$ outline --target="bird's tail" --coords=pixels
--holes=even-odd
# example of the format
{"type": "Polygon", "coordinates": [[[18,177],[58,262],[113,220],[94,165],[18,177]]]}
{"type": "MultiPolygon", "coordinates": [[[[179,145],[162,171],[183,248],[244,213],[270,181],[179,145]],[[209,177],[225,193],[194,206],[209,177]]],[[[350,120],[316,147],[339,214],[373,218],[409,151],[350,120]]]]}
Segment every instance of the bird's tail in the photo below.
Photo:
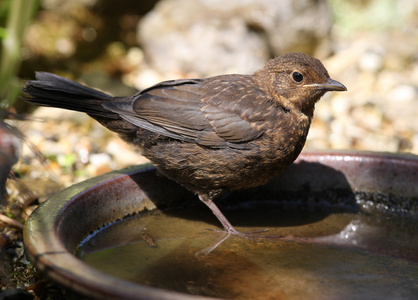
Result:
{"type": "Polygon", "coordinates": [[[28,95],[22,98],[31,103],[42,106],[47,106],[60,108],[87,113],[94,118],[101,117],[115,119],[119,119],[118,115],[104,108],[102,104],[111,100],[114,99],[112,96],[57,75],[45,72],[36,72],[36,80],[27,81],[22,91],[28,95]]]}

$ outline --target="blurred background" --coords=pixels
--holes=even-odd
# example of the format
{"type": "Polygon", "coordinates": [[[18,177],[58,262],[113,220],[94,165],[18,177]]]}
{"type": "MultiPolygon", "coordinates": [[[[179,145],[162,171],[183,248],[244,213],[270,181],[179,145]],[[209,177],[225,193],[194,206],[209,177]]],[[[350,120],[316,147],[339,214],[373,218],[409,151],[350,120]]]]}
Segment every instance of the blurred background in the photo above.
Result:
{"type": "MultiPolygon", "coordinates": [[[[414,0],[221,0],[24,0],[1,0],[0,5],[0,94],[2,122],[0,128],[1,184],[3,188],[12,167],[11,179],[6,182],[8,201],[4,203],[0,216],[8,217],[0,237],[0,246],[8,245],[20,231],[9,228],[14,220],[22,224],[34,207],[52,194],[76,182],[113,170],[148,161],[85,114],[49,108],[34,108],[18,98],[24,80],[33,79],[35,71],[48,71],[73,79],[117,96],[125,96],[163,80],[183,78],[204,77],[228,73],[252,73],[273,57],[291,51],[305,52],[322,60],[331,77],[345,84],[349,92],[328,94],[318,103],[305,149],[353,149],[375,151],[418,153],[418,1],[414,0]]],[[[7,286],[15,286],[25,280],[3,279],[7,286]]]]}

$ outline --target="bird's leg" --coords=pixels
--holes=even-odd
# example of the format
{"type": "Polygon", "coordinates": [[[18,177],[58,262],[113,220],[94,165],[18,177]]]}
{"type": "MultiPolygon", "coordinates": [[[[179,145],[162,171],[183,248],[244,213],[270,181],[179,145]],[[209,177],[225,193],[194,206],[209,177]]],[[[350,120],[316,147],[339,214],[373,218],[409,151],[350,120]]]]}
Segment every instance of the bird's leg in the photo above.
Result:
{"type": "Polygon", "coordinates": [[[199,198],[205,205],[209,207],[209,208],[221,223],[226,231],[229,233],[234,234],[239,234],[239,232],[235,229],[224,215],[219,209],[217,206],[208,195],[204,194],[198,194],[199,198]]]}
{"type": "Polygon", "coordinates": [[[244,233],[236,230],[220,210],[210,197],[205,194],[198,194],[200,200],[207,206],[208,206],[213,213],[221,223],[226,231],[230,234],[231,234],[247,238],[251,238],[262,237],[264,236],[255,235],[255,233],[259,233],[261,232],[268,231],[268,229],[249,232],[244,233]]]}
{"type": "Polygon", "coordinates": [[[228,238],[232,235],[238,236],[249,239],[259,240],[282,241],[301,242],[305,243],[309,243],[313,241],[311,238],[301,238],[290,236],[282,236],[260,235],[256,233],[268,231],[268,229],[249,232],[243,232],[237,231],[219,209],[209,196],[205,194],[198,194],[199,198],[204,204],[210,208],[213,213],[221,223],[225,229],[224,233],[221,238],[212,244],[208,247],[197,253],[197,255],[204,254],[208,254],[214,250],[228,238]]]}

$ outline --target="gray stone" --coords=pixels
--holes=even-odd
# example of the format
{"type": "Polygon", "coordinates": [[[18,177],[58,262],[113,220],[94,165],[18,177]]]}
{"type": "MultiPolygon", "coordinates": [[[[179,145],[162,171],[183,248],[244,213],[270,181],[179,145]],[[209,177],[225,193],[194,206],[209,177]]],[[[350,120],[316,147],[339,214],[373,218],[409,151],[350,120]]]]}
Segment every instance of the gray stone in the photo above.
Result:
{"type": "Polygon", "coordinates": [[[195,73],[200,76],[206,76],[224,73],[251,73],[262,66],[269,57],[279,55],[286,52],[297,51],[313,54],[327,42],[331,24],[327,5],[325,0],[316,1],[312,0],[293,1],[289,0],[227,0],[163,0],[141,20],[138,26],[138,37],[148,62],[161,73],[195,73]]]}

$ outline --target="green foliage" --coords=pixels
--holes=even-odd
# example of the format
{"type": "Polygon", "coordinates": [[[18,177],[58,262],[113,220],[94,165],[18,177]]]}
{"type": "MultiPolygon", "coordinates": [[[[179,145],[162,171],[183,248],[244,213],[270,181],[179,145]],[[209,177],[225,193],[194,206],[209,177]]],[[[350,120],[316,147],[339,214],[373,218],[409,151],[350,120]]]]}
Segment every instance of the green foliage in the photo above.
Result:
{"type": "Polygon", "coordinates": [[[386,30],[390,28],[399,27],[403,25],[408,13],[408,9],[405,5],[405,1],[389,0],[369,0],[365,1],[355,0],[329,0],[329,4],[335,21],[335,25],[337,30],[340,34],[347,35],[364,31],[379,31],[386,30]]]}
{"type": "Polygon", "coordinates": [[[1,46],[0,51],[0,102],[3,107],[12,105],[19,95],[21,87],[21,80],[16,76],[19,70],[21,59],[20,55],[24,33],[27,27],[30,23],[39,5],[39,0],[14,0],[1,2],[0,7],[0,38],[1,46]]]}
{"type": "Polygon", "coordinates": [[[0,2],[0,26],[4,26],[6,18],[8,14],[10,5],[12,1],[13,0],[3,0],[1,1],[0,2]]]}
{"type": "Polygon", "coordinates": [[[1,27],[0,28],[0,40],[4,39],[6,37],[7,31],[5,28],[1,27]]]}

